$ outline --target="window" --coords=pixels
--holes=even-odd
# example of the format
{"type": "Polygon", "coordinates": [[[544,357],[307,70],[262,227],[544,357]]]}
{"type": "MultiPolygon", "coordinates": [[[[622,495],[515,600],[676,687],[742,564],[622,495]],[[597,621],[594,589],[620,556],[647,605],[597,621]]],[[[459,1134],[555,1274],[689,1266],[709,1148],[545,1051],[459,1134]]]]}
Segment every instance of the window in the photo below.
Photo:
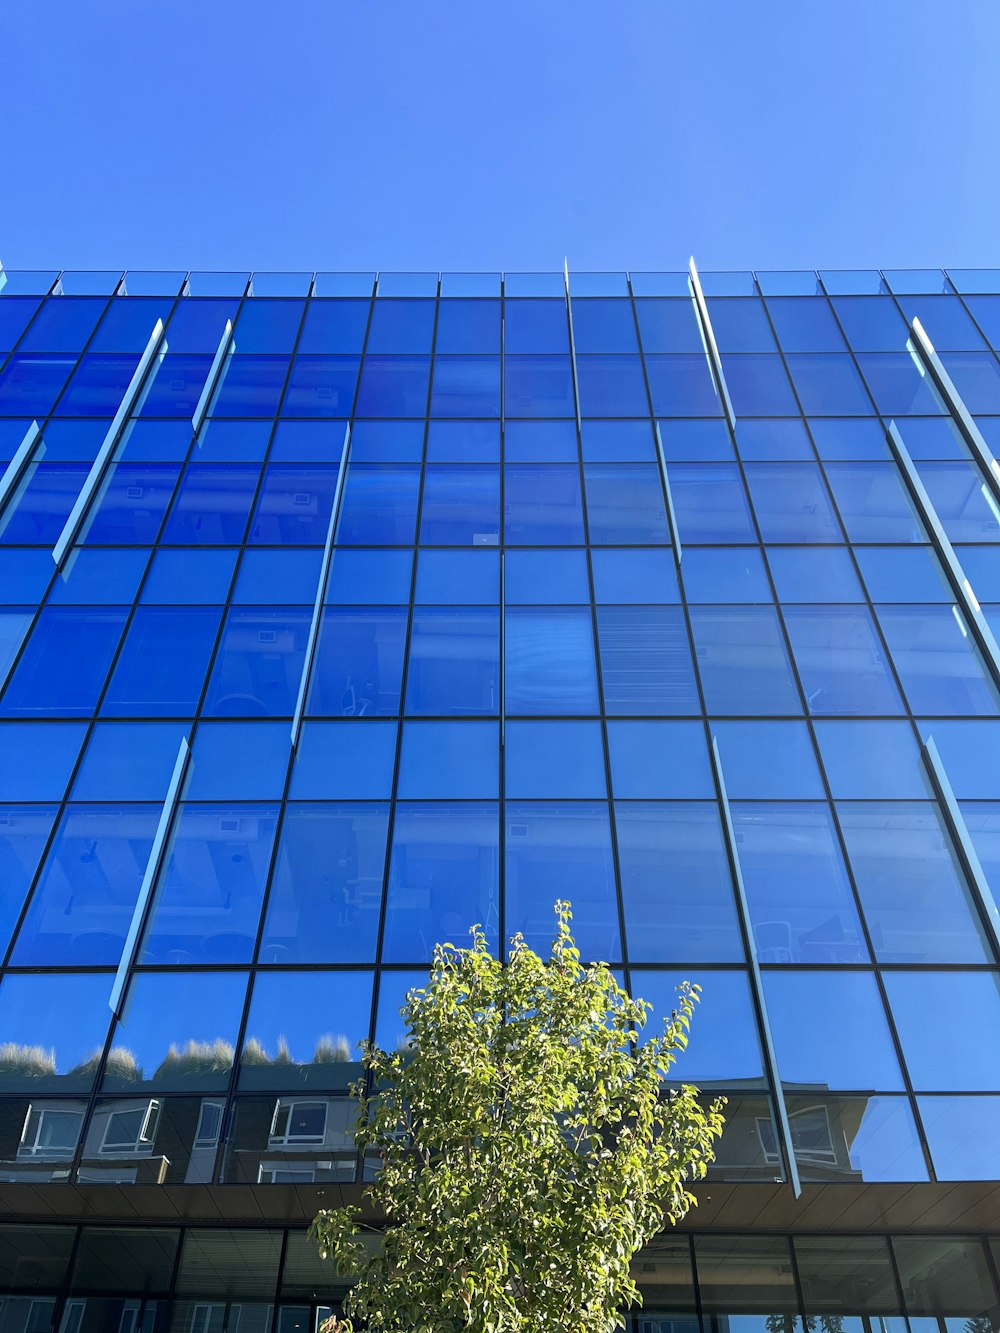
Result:
{"type": "MultiPolygon", "coordinates": [[[[799,1109],[789,1115],[789,1127],[791,1132],[792,1146],[797,1162],[821,1163],[835,1165],[837,1161],[827,1109],[823,1104],[799,1109]]],[[[778,1163],[781,1158],[773,1122],[768,1118],[757,1120],[757,1127],[766,1161],[778,1163]]]]}
{"type": "Polygon", "coordinates": [[[328,1105],[327,1100],[297,1101],[279,1097],[276,1103],[269,1136],[269,1146],[290,1146],[322,1145],[325,1139],[328,1105]]]}
{"type": "Polygon", "coordinates": [[[224,1102],[211,1100],[202,1100],[199,1111],[198,1123],[193,1143],[193,1148],[198,1149],[212,1148],[217,1144],[221,1130],[224,1102]]]}
{"type": "Polygon", "coordinates": [[[17,1159],[36,1158],[47,1160],[72,1158],[74,1153],[82,1124],[84,1111],[57,1106],[37,1106],[29,1104],[25,1118],[17,1151],[17,1159]]]}
{"type": "Polygon", "coordinates": [[[124,1110],[110,1112],[99,1152],[108,1155],[120,1155],[152,1151],[162,1105],[159,1100],[153,1099],[124,1110]]]}

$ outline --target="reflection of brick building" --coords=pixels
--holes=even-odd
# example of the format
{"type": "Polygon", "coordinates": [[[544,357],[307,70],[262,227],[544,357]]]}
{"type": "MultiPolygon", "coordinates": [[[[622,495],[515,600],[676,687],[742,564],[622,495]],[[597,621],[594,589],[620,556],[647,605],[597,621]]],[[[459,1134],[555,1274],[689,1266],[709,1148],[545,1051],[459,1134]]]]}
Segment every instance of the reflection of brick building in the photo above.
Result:
{"type": "Polygon", "coordinates": [[[1000,782],[995,760],[1000,719],[1000,281],[991,273],[706,274],[576,274],[0,274],[0,1293],[0,1333],[312,1333],[340,1290],[303,1236],[317,1207],[357,1195],[376,1163],[356,1160],[347,1098],[360,1040],[403,1041],[397,1008],[442,938],[462,942],[471,923],[546,948],[556,897],[572,899],[576,939],[663,1014],[683,977],[701,983],[704,997],[676,1077],[729,1095],[728,1127],[694,1215],[639,1256],[643,1332],[808,1333],[917,1333],[982,1332],[998,1312],[1000,782]]]}

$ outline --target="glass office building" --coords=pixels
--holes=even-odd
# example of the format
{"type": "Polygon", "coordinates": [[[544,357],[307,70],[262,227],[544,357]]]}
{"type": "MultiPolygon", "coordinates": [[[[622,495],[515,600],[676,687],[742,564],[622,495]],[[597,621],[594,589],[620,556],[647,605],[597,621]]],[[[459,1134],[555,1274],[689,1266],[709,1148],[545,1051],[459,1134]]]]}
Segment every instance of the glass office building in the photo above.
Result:
{"type": "Polygon", "coordinates": [[[310,1333],[338,1293],[303,1234],[315,1210],[358,1195],[374,1166],[354,1154],[346,1095],[361,1039],[400,1040],[399,1004],[439,941],[481,921],[495,944],[517,931],[545,948],[557,897],[572,899],[578,941],[663,1012],[682,977],[700,981],[705,997],[677,1076],[729,1095],[729,1124],[696,1212],[639,1258],[646,1303],[635,1333],[862,1333],[985,1333],[1000,1317],[1000,465],[1000,272],[704,273],[443,275],[0,272],[0,1236],[1,1333],[310,1333]]]}

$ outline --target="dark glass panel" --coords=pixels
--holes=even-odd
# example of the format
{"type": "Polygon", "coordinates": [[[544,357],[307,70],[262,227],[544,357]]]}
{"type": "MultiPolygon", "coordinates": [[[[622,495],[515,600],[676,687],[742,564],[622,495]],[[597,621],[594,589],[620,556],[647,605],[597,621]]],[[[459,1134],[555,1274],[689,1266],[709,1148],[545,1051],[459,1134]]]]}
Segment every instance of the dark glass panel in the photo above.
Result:
{"type": "Polygon", "coordinates": [[[334,355],[339,354],[360,354],[363,346],[368,319],[370,301],[366,300],[334,299],[325,300],[314,299],[309,302],[298,345],[299,353],[334,355]]]}
{"type": "Polygon", "coordinates": [[[337,527],[337,541],[345,545],[367,545],[371,544],[410,545],[414,539],[417,499],[420,480],[419,468],[412,466],[350,464],[347,471],[337,527]]]}
{"type": "Polygon", "coordinates": [[[304,662],[310,619],[309,609],[254,608],[250,609],[231,609],[227,615],[204,704],[204,712],[210,716],[259,718],[292,715],[304,662]]]}
{"type": "Polygon", "coordinates": [[[420,417],[426,414],[430,358],[423,356],[375,356],[368,352],[362,370],[356,410],[360,417],[420,417]]]}
{"type": "Polygon", "coordinates": [[[648,403],[641,359],[636,355],[578,355],[576,361],[581,414],[588,416],[607,416],[630,417],[645,416],[648,411],[648,403]]]}
{"type": "Polygon", "coordinates": [[[500,417],[501,358],[494,356],[439,356],[435,359],[430,411],[436,417],[500,417]]]}
{"type": "Polygon", "coordinates": [[[266,468],[259,497],[250,528],[250,542],[259,544],[292,546],[305,545],[323,545],[327,536],[337,477],[337,468],[332,465],[293,465],[275,464],[266,468]]]}
{"type": "Polygon", "coordinates": [[[570,359],[566,356],[521,356],[508,353],[505,357],[505,414],[511,417],[571,417],[574,413],[574,388],[570,359]]]}
{"type": "Polygon", "coordinates": [[[128,614],[125,609],[65,608],[43,608],[4,694],[0,710],[6,716],[90,716],[97,702],[128,614]]]}
{"type": "Polygon", "coordinates": [[[343,717],[368,717],[397,714],[399,710],[407,613],[405,608],[338,607],[325,609],[322,615],[307,704],[307,713],[343,717]]]}
{"type": "Polygon", "coordinates": [[[283,417],[344,418],[349,417],[354,403],[359,364],[358,358],[349,356],[309,356],[297,355],[293,361],[282,406],[283,417]]]}
{"type": "Polygon", "coordinates": [[[182,479],[163,533],[163,542],[203,545],[233,544],[243,541],[249,511],[256,489],[259,473],[255,466],[220,466],[194,463],[188,466],[182,479]]]}
{"type": "Polygon", "coordinates": [[[141,607],[135,611],[100,710],[105,716],[183,717],[194,716],[214,647],[221,611],[216,608],[193,608],[141,607]]]}

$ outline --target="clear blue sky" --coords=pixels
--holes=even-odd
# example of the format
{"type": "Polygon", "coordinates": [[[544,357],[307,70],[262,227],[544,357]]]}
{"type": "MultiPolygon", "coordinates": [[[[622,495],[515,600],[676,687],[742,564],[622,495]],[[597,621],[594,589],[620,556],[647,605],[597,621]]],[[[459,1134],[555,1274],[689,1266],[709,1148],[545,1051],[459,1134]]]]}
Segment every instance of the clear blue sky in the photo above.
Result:
{"type": "Polygon", "coordinates": [[[448,0],[32,0],[5,6],[0,91],[0,258],[7,267],[342,269],[556,269],[567,254],[573,269],[680,269],[693,251],[701,268],[1000,266],[1000,165],[997,92],[1000,81],[1000,5],[992,0],[516,0],[490,4],[448,0]]]}

